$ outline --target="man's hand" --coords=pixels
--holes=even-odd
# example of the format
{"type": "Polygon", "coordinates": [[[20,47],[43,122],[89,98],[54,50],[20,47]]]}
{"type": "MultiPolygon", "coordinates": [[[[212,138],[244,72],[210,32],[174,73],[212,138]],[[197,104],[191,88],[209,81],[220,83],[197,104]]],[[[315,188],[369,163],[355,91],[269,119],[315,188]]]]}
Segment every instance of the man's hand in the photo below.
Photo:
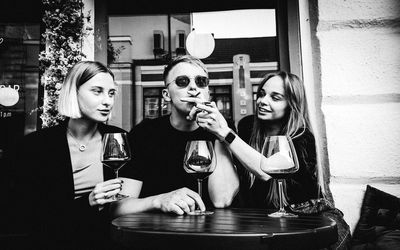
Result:
{"type": "Polygon", "coordinates": [[[182,188],[177,190],[157,196],[153,201],[154,207],[164,212],[171,212],[180,215],[186,214],[194,211],[197,205],[201,211],[205,211],[205,206],[200,196],[195,192],[187,188],[182,188]]]}

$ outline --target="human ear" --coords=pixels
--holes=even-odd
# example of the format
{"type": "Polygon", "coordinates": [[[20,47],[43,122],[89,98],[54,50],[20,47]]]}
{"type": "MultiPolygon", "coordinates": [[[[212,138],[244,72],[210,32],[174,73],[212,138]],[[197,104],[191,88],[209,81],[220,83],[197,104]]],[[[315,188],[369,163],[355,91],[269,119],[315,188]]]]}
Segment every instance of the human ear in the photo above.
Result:
{"type": "Polygon", "coordinates": [[[168,90],[169,89],[163,89],[162,91],[162,95],[164,99],[166,102],[170,102],[171,100],[170,94],[168,90]]]}

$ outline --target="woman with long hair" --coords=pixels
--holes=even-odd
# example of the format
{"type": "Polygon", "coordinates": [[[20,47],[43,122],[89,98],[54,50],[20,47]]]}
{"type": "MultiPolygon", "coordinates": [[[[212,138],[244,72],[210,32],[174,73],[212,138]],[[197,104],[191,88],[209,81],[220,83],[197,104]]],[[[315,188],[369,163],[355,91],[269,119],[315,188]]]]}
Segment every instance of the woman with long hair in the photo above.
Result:
{"type": "MultiPolygon", "coordinates": [[[[292,204],[302,202],[319,196],[319,191],[317,173],[316,148],[315,141],[310,124],[306,97],[303,83],[296,75],[284,72],[278,72],[267,75],[261,82],[257,91],[256,115],[246,117],[239,122],[238,127],[239,135],[255,149],[260,152],[267,136],[278,135],[285,135],[291,138],[298,158],[300,169],[283,182],[284,198],[283,196],[284,205],[292,204]],[[279,112],[282,107],[282,112],[281,116],[273,116],[279,112]]],[[[256,176],[246,169],[243,169],[243,190],[242,194],[245,202],[244,206],[276,208],[279,207],[279,200],[277,180],[273,179],[266,182],[256,178],[256,176]]]]}
{"type": "MultiPolygon", "coordinates": [[[[303,83],[296,75],[282,71],[269,74],[264,77],[258,86],[255,114],[244,118],[238,122],[238,136],[228,127],[226,122],[214,103],[197,103],[197,110],[192,110],[187,119],[195,119],[201,127],[215,134],[230,149],[237,161],[236,165],[240,180],[240,190],[234,201],[233,206],[252,208],[267,208],[274,209],[279,208],[279,197],[277,181],[261,170],[260,159],[265,156],[260,155],[266,136],[285,135],[291,138],[295,149],[299,164],[299,170],[287,178],[283,184],[284,196],[283,205],[302,204],[294,207],[301,213],[301,207],[308,205],[307,209],[314,210],[315,214],[324,212],[332,219],[336,221],[338,228],[338,240],[330,249],[348,249],[350,245],[350,232],[349,227],[343,218],[342,212],[334,207],[324,199],[316,199],[324,197],[324,185],[321,171],[318,171],[316,145],[310,124],[306,97],[303,83]],[[323,209],[319,207],[312,207],[319,202],[325,205],[323,209]],[[307,202],[311,199],[315,202],[307,202]]],[[[263,168],[274,167],[262,165],[263,168]]]]}
{"type": "Polygon", "coordinates": [[[244,207],[261,208],[279,208],[279,202],[277,181],[260,169],[260,154],[265,138],[274,135],[286,135],[292,139],[298,158],[300,168],[284,182],[284,205],[302,202],[319,196],[320,189],[318,184],[315,140],[310,125],[306,97],[303,83],[296,75],[282,71],[269,74],[263,78],[258,87],[255,114],[244,118],[238,124],[238,136],[228,127],[226,121],[218,111],[215,104],[205,105],[200,103],[197,106],[200,111],[190,114],[190,119],[196,118],[199,125],[215,134],[218,138],[226,144],[239,162],[237,167],[241,181],[240,192],[236,199],[236,205],[244,207]]]}

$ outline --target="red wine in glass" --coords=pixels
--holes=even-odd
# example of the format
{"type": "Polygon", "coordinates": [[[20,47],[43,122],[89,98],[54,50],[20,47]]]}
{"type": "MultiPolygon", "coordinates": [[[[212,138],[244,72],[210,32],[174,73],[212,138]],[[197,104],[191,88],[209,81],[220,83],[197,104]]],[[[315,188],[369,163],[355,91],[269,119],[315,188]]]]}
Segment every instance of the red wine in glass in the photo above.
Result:
{"type": "Polygon", "coordinates": [[[109,158],[111,159],[103,160],[102,163],[104,164],[108,167],[115,171],[117,171],[124,165],[129,161],[129,158],[122,159],[116,158],[109,158]]]}
{"type": "MultiPolygon", "coordinates": [[[[119,169],[125,165],[131,158],[131,154],[130,149],[128,142],[126,133],[106,133],[103,138],[101,159],[102,163],[113,170],[115,174],[116,178],[118,178],[118,173],[119,169]]],[[[121,194],[117,194],[112,198],[115,200],[119,200],[128,197],[128,196],[121,194]]]]}
{"type": "MultiPolygon", "coordinates": [[[[198,192],[201,198],[202,194],[202,181],[212,174],[216,166],[216,161],[215,152],[211,141],[201,140],[195,140],[187,142],[185,150],[184,162],[183,166],[185,171],[190,175],[197,179],[198,185],[198,192]]],[[[198,215],[208,215],[214,213],[211,211],[204,211],[196,210],[189,214],[198,215]]]]}

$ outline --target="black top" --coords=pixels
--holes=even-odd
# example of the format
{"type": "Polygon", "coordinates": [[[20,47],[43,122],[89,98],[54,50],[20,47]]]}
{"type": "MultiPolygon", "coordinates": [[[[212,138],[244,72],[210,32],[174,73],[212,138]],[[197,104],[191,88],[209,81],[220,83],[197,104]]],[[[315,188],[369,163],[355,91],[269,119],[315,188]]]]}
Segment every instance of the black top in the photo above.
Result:
{"type": "MultiPolygon", "coordinates": [[[[89,192],[78,199],[74,199],[74,182],[70,155],[66,133],[67,121],[61,124],[50,128],[42,129],[25,136],[17,148],[14,165],[17,175],[16,192],[15,196],[18,197],[15,211],[18,216],[15,223],[19,224],[22,231],[27,232],[31,237],[33,249],[63,249],[88,248],[107,249],[109,234],[109,212],[107,207],[100,211],[98,207],[90,207],[88,200],[89,192]]],[[[100,124],[98,128],[102,135],[107,132],[126,132],[117,127],[100,124]]],[[[113,171],[103,165],[104,180],[115,178],[113,171]]],[[[129,168],[122,168],[120,172],[122,177],[129,175],[129,168]]]]}
{"type": "MultiPolygon", "coordinates": [[[[141,198],[168,192],[184,187],[189,188],[196,192],[198,191],[197,186],[197,180],[187,174],[183,167],[183,162],[186,143],[190,140],[209,140],[213,142],[217,139],[215,136],[201,128],[199,128],[191,132],[185,132],[175,129],[170,122],[170,116],[165,116],[154,119],[146,119],[134,127],[129,134],[129,142],[132,148],[132,169],[134,169],[134,174],[130,177],[142,181],[143,183],[140,195],[141,198]]],[[[207,181],[203,181],[203,200],[207,206],[212,205],[209,199],[207,181]]]]}
{"type": "MultiPolygon", "coordinates": [[[[287,188],[286,193],[289,203],[292,204],[303,202],[313,198],[318,198],[318,186],[316,170],[317,165],[316,156],[315,140],[313,135],[307,128],[303,134],[293,139],[293,144],[295,148],[299,163],[299,170],[286,179],[286,184],[287,188]]],[[[243,170],[244,167],[238,163],[238,171],[240,176],[241,184],[240,193],[234,203],[236,206],[256,208],[274,208],[274,204],[269,204],[266,200],[267,194],[273,179],[266,182],[256,178],[251,188],[249,190],[249,181],[244,177],[243,170]]],[[[238,128],[238,134],[245,142],[249,143],[254,121],[254,115],[246,117],[239,121],[238,128]]]]}

